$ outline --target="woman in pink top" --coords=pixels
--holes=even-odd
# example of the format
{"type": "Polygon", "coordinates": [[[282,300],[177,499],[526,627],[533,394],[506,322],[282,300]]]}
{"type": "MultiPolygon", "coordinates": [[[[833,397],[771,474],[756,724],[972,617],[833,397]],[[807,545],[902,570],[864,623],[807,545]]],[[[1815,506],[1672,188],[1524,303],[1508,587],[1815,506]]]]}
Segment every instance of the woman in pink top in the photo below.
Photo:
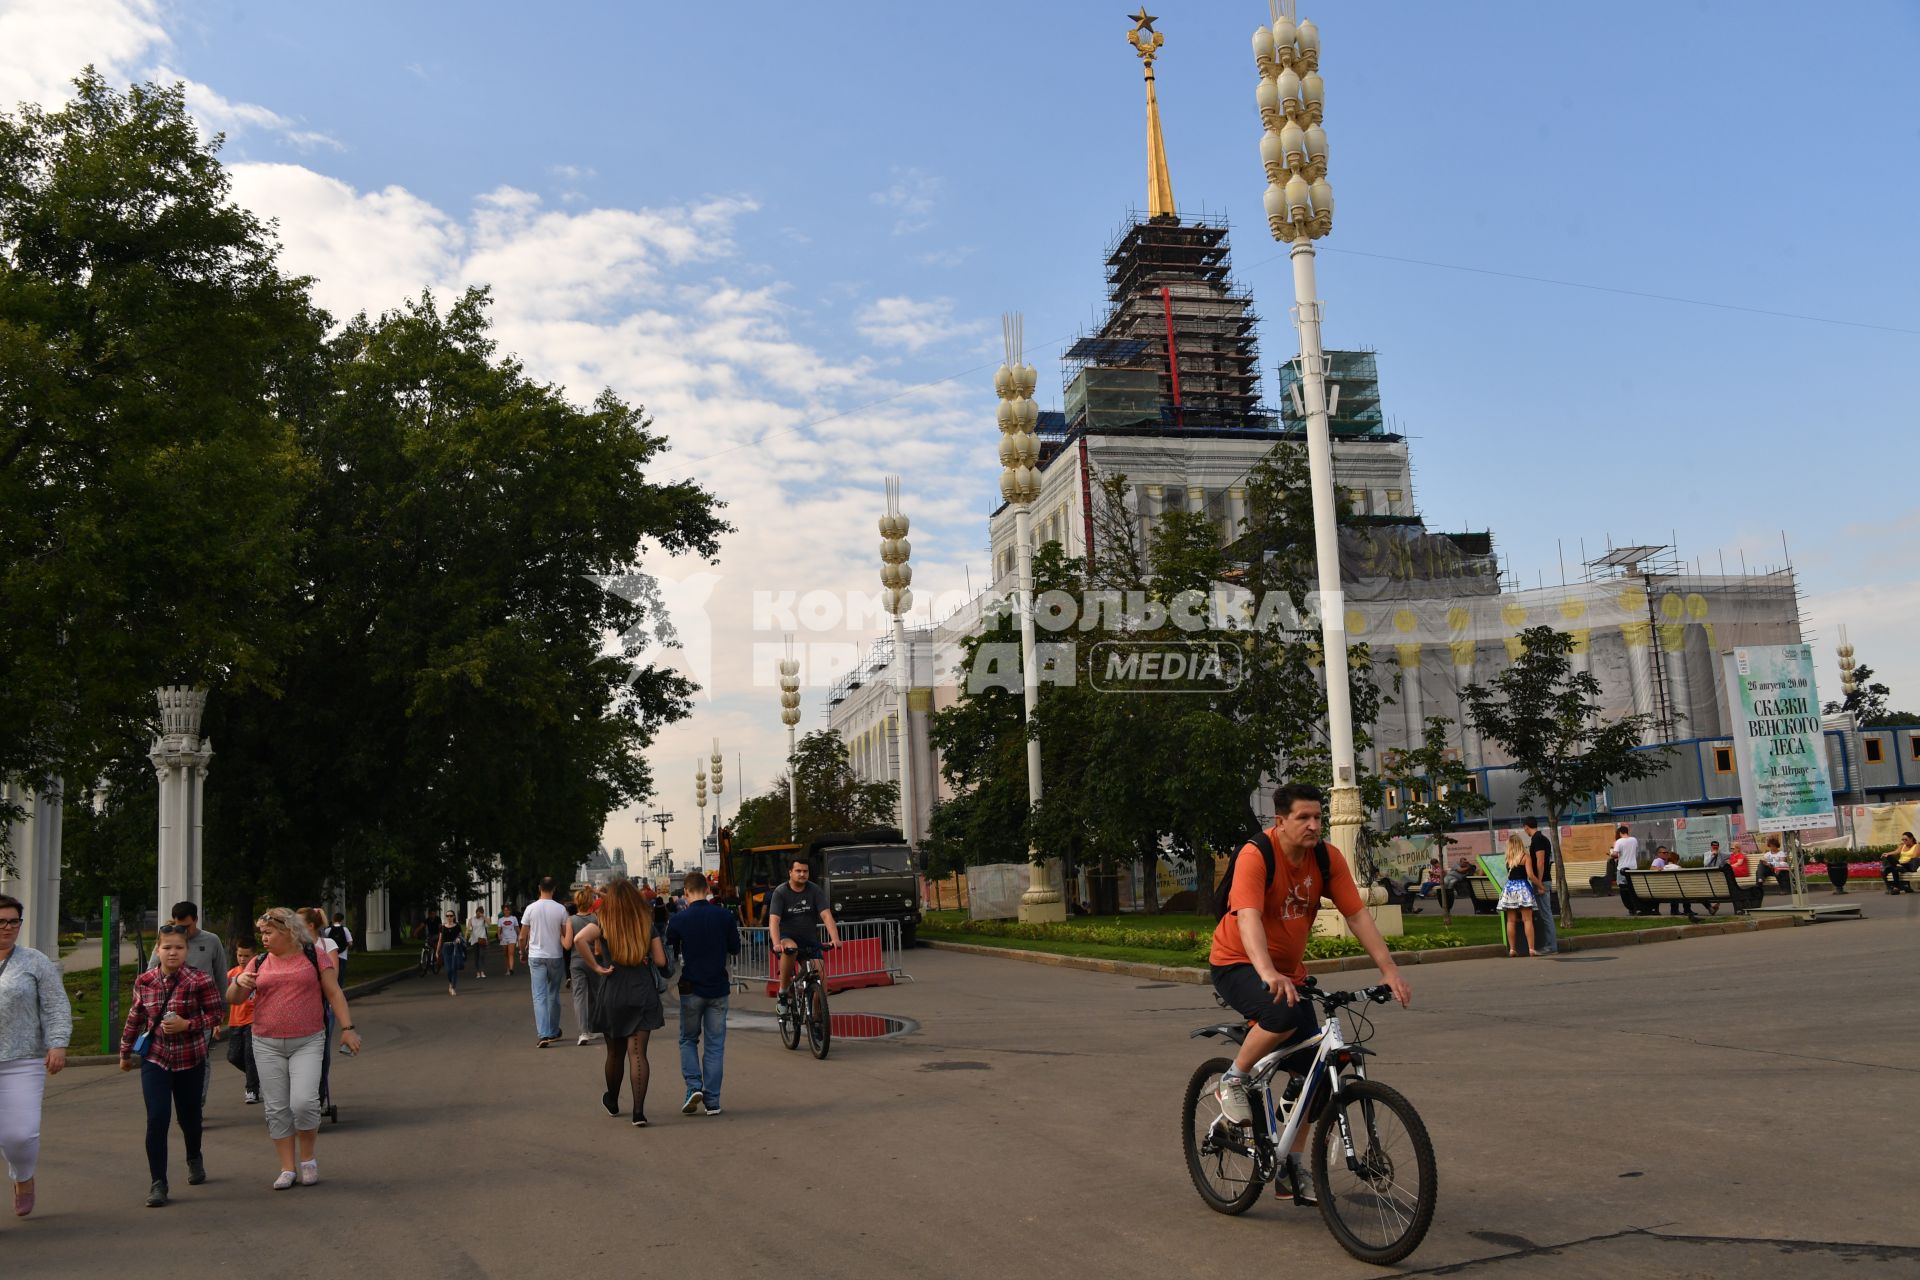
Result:
{"type": "Polygon", "coordinates": [[[264,954],[235,977],[226,994],[230,1003],[254,999],[254,1052],[269,1133],[280,1159],[280,1172],[272,1187],[277,1190],[317,1183],[316,1139],[320,1120],[320,1081],[325,1048],[325,1008],[332,1008],[348,1053],[359,1053],[361,1045],[330,954],[316,949],[306,923],[289,908],[272,908],[256,921],[264,954]]]}

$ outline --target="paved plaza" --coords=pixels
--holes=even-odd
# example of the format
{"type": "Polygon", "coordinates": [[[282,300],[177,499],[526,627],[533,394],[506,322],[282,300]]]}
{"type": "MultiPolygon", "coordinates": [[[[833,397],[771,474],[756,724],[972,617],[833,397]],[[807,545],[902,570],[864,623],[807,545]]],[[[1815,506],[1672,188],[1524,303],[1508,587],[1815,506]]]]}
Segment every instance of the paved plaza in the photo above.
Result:
{"type": "MultiPolygon", "coordinates": [[[[1261,1260],[1326,1276],[1379,1274],[1342,1254],[1316,1213],[1267,1199],[1238,1220],[1207,1212],[1190,1187],[1177,1139],[1180,1089],[1206,1050],[1185,1033],[1218,1017],[1206,989],[922,950],[909,957],[917,983],[838,996],[835,1009],[901,1015],[920,1029],[889,1040],[837,1042],[827,1062],[783,1050],[762,1019],[743,1017],[730,1040],[724,1117],[682,1118],[674,1027],[655,1035],[649,1130],[637,1131],[598,1108],[600,1047],[535,1050],[525,977],[468,982],[457,1000],[436,981],[409,979],[357,1005],[369,1052],[334,1069],[342,1122],[322,1132],[319,1188],[268,1192],[274,1166],[258,1109],[241,1106],[238,1074],[217,1062],[204,1187],[187,1188],[175,1144],[174,1204],[147,1211],[138,1086],[108,1067],[70,1068],[49,1089],[39,1213],[0,1229],[7,1275],[81,1277],[139,1274],[173,1258],[196,1275],[514,1277],[617,1267],[650,1275],[1175,1277],[1261,1260]]],[[[1441,1201],[1432,1233],[1403,1269],[1494,1276],[1746,1275],[1788,1265],[1799,1275],[1920,1275],[1920,1214],[1913,1210],[1915,1099],[1920,1076],[1920,908],[1871,895],[1868,920],[1533,960],[1460,962],[1409,969],[1416,1007],[1380,1011],[1377,1073],[1418,1105],[1438,1147],[1441,1201]]],[[[735,1001],[744,1013],[770,1007],[758,995],[735,1001]]]]}

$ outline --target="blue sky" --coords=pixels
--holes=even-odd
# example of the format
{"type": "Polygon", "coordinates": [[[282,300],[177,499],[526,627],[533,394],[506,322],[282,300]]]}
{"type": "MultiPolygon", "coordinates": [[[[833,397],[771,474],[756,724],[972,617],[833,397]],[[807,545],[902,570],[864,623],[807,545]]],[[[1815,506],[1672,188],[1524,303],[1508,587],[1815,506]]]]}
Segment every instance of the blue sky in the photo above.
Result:
{"type": "MultiPolygon", "coordinates": [[[[880,475],[903,472],[922,599],[983,577],[984,514],[996,479],[991,382],[1001,310],[1022,308],[1044,405],[1059,402],[1055,341],[1090,325],[1102,299],[1102,248],[1145,191],[1142,92],[1121,3],[547,6],[0,0],[0,96],[46,98],[88,59],[125,78],[161,71],[191,81],[196,112],[227,133],[239,197],[281,221],[291,265],[319,276],[323,301],[343,312],[483,279],[497,284],[503,340],[581,398],[608,384],[654,410],[681,466],[721,492],[739,529],[720,567],[665,566],[710,616],[713,699],[659,748],[666,806],[690,817],[693,759],[716,733],[757,785],[779,768],[777,698],[752,680],[752,591],[873,588],[880,475]]],[[[1842,623],[1906,705],[1920,704],[1916,408],[1920,401],[1920,89],[1920,6],[1859,0],[1839,19],[1801,5],[1696,3],[1613,16],[1590,5],[1304,5],[1322,29],[1337,227],[1319,262],[1330,344],[1378,348],[1387,412],[1415,442],[1416,498],[1435,527],[1493,529],[1510,568],[1527,583],[1607,541],[1676,541],[1686,558],[1777,563],[1784,529],[1822,642],[1842,623]],[[1711,302],[1710,308],[1509,278],[1517,274],[1711,302]],[[1855,322],[1844,326],[1726,308],[1748,308],[1855,322]]],[[[1258,122],[1248,38],[1266,4],[1162,3],[1159,85],[1179,206],[1233,217],[1237,273],[1256,293],[1267,373],[1293,350],[1286,265],[1259,221],[1258,122]]],[[[608,840],[634,847],[638,824],[622,818],[608,840]]],[[[859,644],[872,626],[832,633],[859,644]]]]}

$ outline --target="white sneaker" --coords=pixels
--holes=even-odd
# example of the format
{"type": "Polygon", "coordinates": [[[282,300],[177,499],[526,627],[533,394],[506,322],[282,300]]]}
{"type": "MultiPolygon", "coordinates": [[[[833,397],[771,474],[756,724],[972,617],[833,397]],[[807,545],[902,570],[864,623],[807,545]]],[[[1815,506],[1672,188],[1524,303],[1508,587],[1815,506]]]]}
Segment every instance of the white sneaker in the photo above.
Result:
{"type": "Polygon", "coordinates": [[[1297,1199],[1309,1205],[1317,1205],[1319,1201],[1308,1159],[1304,1154],[1293,1154],[1291,1158],[1295,1183],[1295,1194],[1297,1199]]]}
{"type": "Polygon", "coordinates": [[[1252,1115],[1245,1077],[1222,1075],[1215,1091],[1215,1097],[1221,1112],[1221,1118],[1230,1124],[1245,1126],[1251,1125],[1252,1115]]]}
{"type": "Polygon", "coordinates": [[[301,1186],[312,1186],[317,1184],[319,1180],[317,1168],[317,1161],[303,1161],[299,1163],[298,1181],[301,1186]]]}
{"type": "Polygon", "coordinates": [[[577,1046],[585,1046],[589,1044],[591,1039],[590,1035],[583,1034],[578,1037],[577,1042],[577,1046]]]}

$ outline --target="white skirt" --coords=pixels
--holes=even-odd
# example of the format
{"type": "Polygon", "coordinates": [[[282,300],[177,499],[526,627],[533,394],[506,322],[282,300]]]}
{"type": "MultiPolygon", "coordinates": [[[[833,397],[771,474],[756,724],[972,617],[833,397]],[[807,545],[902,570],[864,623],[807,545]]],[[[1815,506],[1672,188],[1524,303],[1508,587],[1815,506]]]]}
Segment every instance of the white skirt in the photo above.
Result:
{"type": "Polygon", "coordinates": [[[1510,881],[1505,886],[1498,903],[1499,910],[1531,910],[1536,908],[1537,902],[1529,884],[1524,881],[1510,881]]]}

